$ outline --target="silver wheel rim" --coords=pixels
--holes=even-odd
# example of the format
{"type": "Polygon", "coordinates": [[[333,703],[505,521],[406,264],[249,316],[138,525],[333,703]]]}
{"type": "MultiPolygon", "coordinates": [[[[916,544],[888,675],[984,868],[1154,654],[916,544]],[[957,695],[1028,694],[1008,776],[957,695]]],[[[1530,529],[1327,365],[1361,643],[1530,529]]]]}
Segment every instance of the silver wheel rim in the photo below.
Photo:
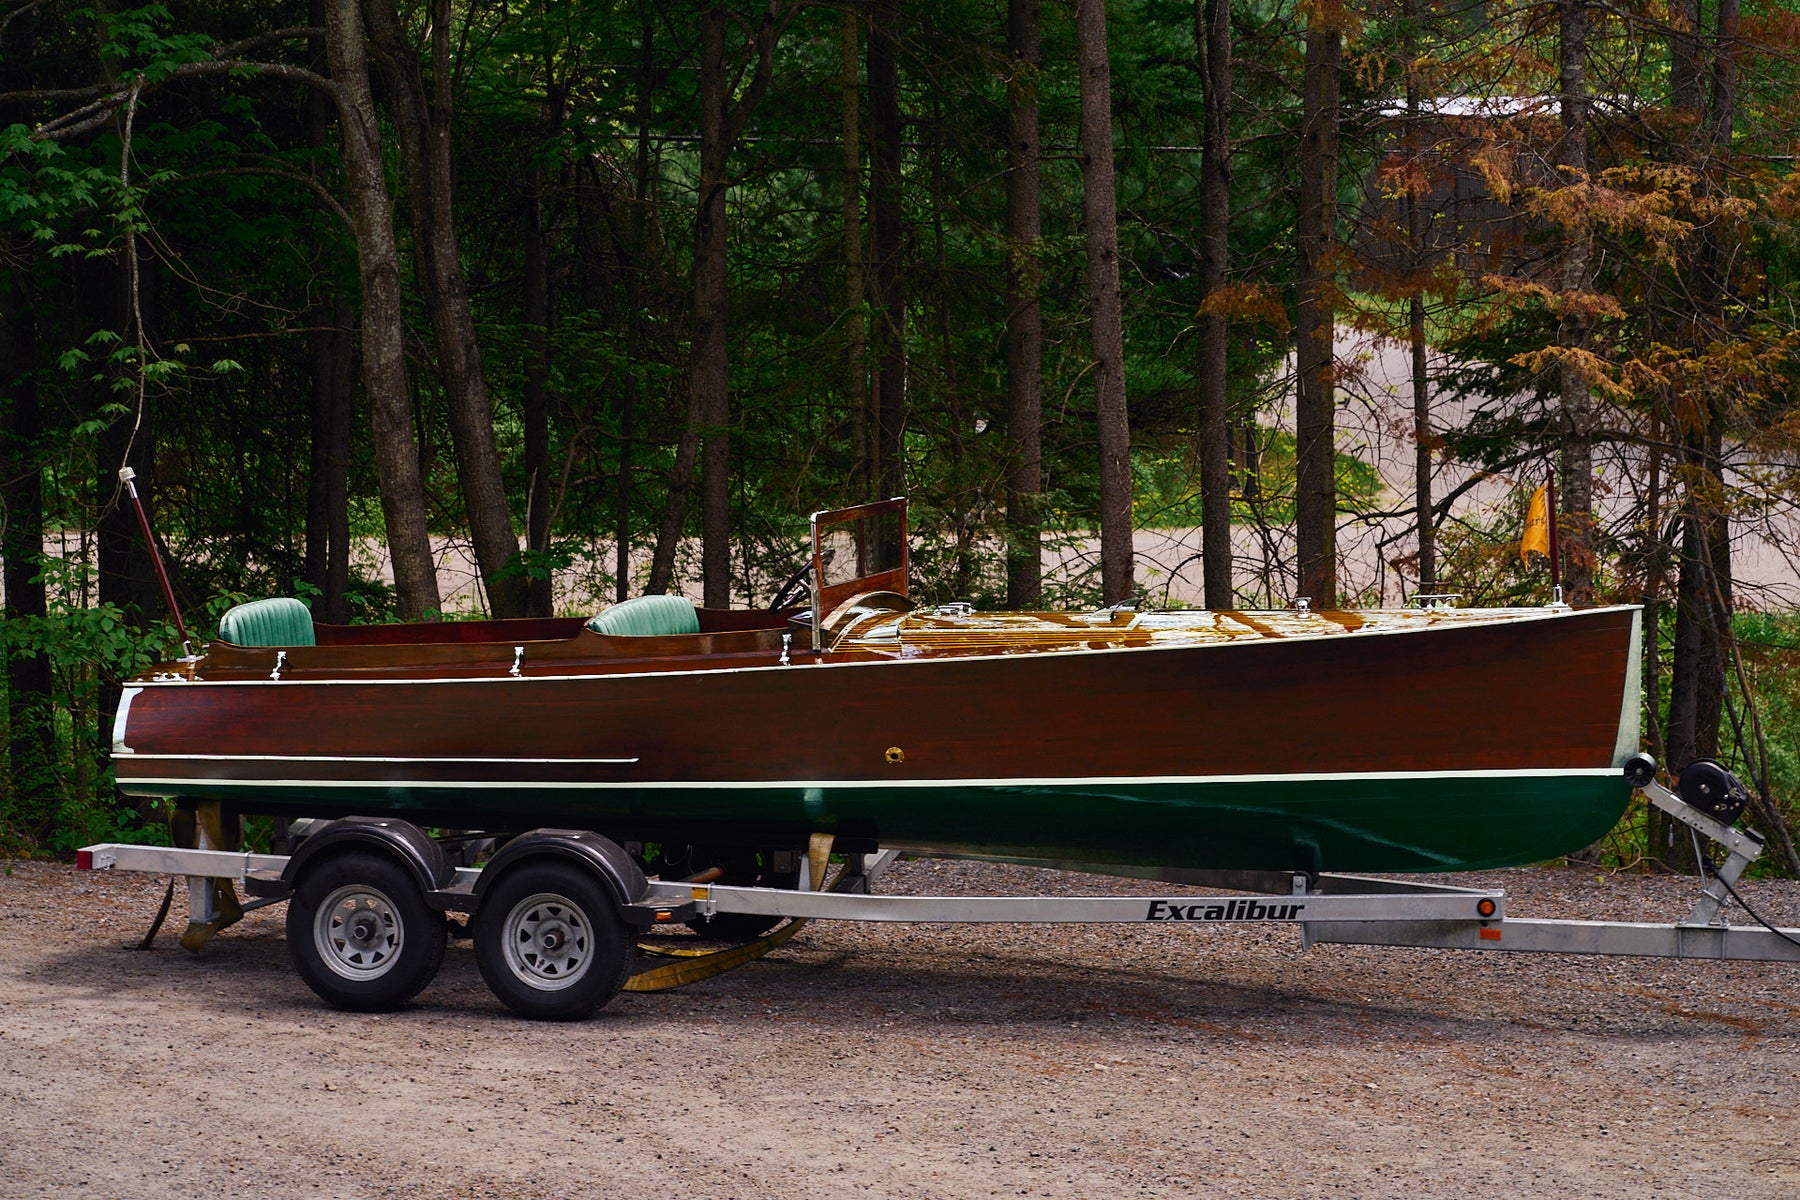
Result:
{"type": "Polygon", "coordinates": [[[584,910],[564,896],[552,893],[536,893],[516,903],[507,914],[502,929],[502,944],[507,965],[517,979],[537,991],[559,991],[577,984],[587,972],[592,962],[594,931],[584,910]]]}
{"type": "Polygon", "coordinates": [[[379,979],[395,967],[404,944],[404,927],[393,902],[386,894],[364,883],[340,887],[330,894],[316,913],[313,932],[315,945],[324,964],[338,976],[355,981],[379,979]]]}

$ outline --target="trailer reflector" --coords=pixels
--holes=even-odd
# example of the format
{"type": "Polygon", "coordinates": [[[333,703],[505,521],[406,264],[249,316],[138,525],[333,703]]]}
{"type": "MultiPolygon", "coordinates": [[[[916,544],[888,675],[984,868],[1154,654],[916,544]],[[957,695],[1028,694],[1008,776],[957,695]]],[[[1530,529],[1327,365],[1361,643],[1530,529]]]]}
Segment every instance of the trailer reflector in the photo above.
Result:
{"type": "Polygon", "coordinates": [[[1484,928],[1478,931],[1479,938],[1486,940],[1502,940],[1502,930],[1497,928],[1484,928]]]}
{"type": "Polygon", "coordinates": [[[76,851],[75,865],[77,870],[93,870],[93,852],[88,849],[81,849],[76,851]]]}

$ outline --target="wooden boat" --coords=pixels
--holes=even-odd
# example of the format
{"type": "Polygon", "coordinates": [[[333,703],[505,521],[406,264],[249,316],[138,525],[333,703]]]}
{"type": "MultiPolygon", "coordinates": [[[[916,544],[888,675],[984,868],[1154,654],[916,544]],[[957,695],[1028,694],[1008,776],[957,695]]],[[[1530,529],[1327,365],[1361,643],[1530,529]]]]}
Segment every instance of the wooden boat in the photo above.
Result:
{"type": "Polygon", "coordinates": [[[597,618],[348,627],[317,626],[284,604],[247,610],[200,653],[130,681],[115,726],[114,765],[123,792],[289,816],[399,816],[418,824],[505,832],[552,825],[596,830],[620,842],[786,850],[829,832],[843,849],[876,845],[1023,861],[1105,864],[1145,873],[1167,868],[1443,872],[1539,861],[1586,846],[1616,823],[1631,793],[1619,767],[1637,749],[1639,612],[1634,608],[1380,611],[981,613],[960,605],[915,610],[904,600],[904,502],[886,502],[816,517],[809,611],[713,611],[661,596],[613,607],[597,618]],[[882,543],[902,548],[897,567],[869,568],[882,543]]]}

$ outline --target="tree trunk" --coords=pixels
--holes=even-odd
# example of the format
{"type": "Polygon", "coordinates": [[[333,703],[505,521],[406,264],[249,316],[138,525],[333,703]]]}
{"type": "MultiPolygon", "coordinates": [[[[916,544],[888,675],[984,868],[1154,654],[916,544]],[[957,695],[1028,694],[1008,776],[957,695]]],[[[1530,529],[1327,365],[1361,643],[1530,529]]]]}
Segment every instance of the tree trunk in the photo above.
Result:
{"type": "Polygon", "coordinates": [[[535,157],[527,169],[527,215],[523,251],[523,308],[526,357],[521,402],[527,494],[526,542],[534,558],[524,589],[525,615],[545,617],[553,614],[553,581],[544,558],[550,539],[549,419],[548,398],[550,314],[548,247],[545,226],[543,166],[535,157]]]}
{"type": "Polygon", "coordinates": [[[709,607],[728,607],[730,595],[729,349],[727,315],[728,272],[726,222],[727,167],[732,149],[772,79],[774,50],[780,31],[776,0],[769,1],[745,51],[755,58],[754,74],[747,84],[729,75],[726,62],[727,11],[714,5],[701,16],[701,164],[695,227],[694,328],[690,362],[688,414],[652,566],[650,591],[664,591],[672,579],[675,550],[685,519],[694,461],[702,442],[703,603],[709,607]]]}
{"type": "MultiPolygon", "coordinates": [[[[38,355],[33,272],[36,260],[28,237],[9,233],[0,237],[0,300],[0,582],[5,598],[0,620],[42,618],[48,614],[46,588],[38,579],[43,548],[42,465],[38,456],[42,417],[37,375],[38,355]]],[[[47,656],[16,651],[5,656],[7,704],[7,783],[0,791],[0,804],[25,836],[41,841],[51,830],[55,753],[52,677],[47,656]]],[[[35,55],[36,14],[21,10],[10,40],[11,56],[0,56],[0,92],[27,91],[32,83],[27,65],[35,55]]],[[[0,126],[31,121],[29,105],[0,105],[0,126]]]]}
{"type": "Polygon", "coordinates": [[[901,495],[906,487],[902,446],[906,415],[905,299],[901,281],[901,265],[905,241],[901,207],[902,123],[898,92],[898,49],[894,26],[898,13],[892,0],[875,0],[867,63],[871,132],[871,221],[874,245],[877,381],[876,482],[881,497],[901,495]]]}
{"type": "MultiPolygon", "coordinates": [[[[1732,625],[1733,589],[1731,521],[1724,452],[1731,397],[1712,390],[1707,394],[1705,452],[1701,459],[1705,504],[1701,532],[1709,618],[1704,628],[1705,647],[1699,692],[1701,736],[1718,740],[1734,643],[1732,625]]],[[[1736,109],[1740,0],[1718,0],[1714,43],[1707,186],[1722,197],[1726,189],[1723,178],[1730,165],[1736,109]]],[[[1707,340],[1730,344],[1737,339],[1737,320],[1727,315],[1740,307],[1733,302],[1730,268],[1733,250],[1729,225],[1719,221],[1704,231],[1702,239],[1704,316],[1714,335],[1707,340]]],[[[1752,761],[1753,746],[1738,746],[1746,762],[1752,761]]]]}
{"type": "MultiPolygon", "coordinates": [[[[43,545],[43,475],[39,457],[42,417],[37,373],[38,355],[33,270],[37,261],[28,237],[8,233],[0,239],[0,297],[0,582],[5,598],[0,620],[43,618],[47,615],[47,591],[39,576],[43,545]]],[[[0,799],[19,831],[39,842],[50,833],[54,817],[55,734],[51,669],[46,655],[18,650],[5,656],[7,705],[7,782],[0,799]]],[[[32,59],[36,38],[35,14],[22,11],[12,39],[13,58],[0,58],[0,91],[27,90],[31,81],[25,64],[32,59]]],[[[0,106],[0,125],[30,120],[28,106],[0,106]]]]}
{"type": "Polygon", "coordinates": [[[1335,463],[1335,251],[1341,35],[1337,28],[1313,27],[1305,35],[1304,92],[1299,167],[1300,181],[1296,229],[1296,483],[1297,595],[1309,597],[1315,610],[1335,607],[1337,586],[1335,463]]]}
{"type": "Polygon", "coordinates": [[[877,457],[872,442],[872,432],[879,420],[871,420],[870,403],[867,320],[865,307],[867,290],[862,231],[860,60],[860,28],[864,18],[848,10],[840,16],[840,86],[842,117],[841,180],[841,207],[844,244],[845,396],[850,425],[851,459],[848,495],[855,504],[875,498],[873,464],[877,457]]]}
{"type": "Polygon", "coordinates": [[[666,593],[672,584],[676,554],[685,525],[700,442],[701,415],[695,398],[690,396],[687,414],[672,470],[663,515],[654,549],[646,592],[652,594],[666,593]]]}
{"type": "Polygon", "coordinates": [[[1670,7],[1670,95],[1672,107],[1697,120],[1704,105],[1703,40],[1701,33],[1701,0],[1676,0],[1670,7]]]}
{"type": "Polygon", "coordinates": [[[1727,665],[1723,631],[1729,628],[1730,576],[1717,570],[1729,564],[1714,562],[1715,552],[1728,534],[1727,522],[1714,510],[1703,481],[1710,474],[1703,432],[1697,448],[1690,442],[1685,452],[1688,494],[1682,520],[1681,564],[1677,583],[1675,628],[1671,656],[1670,700],[1665,759],[1670,770],[1677,771],[1696,758],[1717,756],[1727,665]]]}
{"type": "Polygon", "coordinates": [[[501,619],[525,615],[526,582],[513,564],[520,546],[512,526],[493,426],[492,407],[461,262],[453,208],[453,106],[449,0],[432,0],[430,84],[424,79],[420,57],[401,22],[393,0],[364,0],[371,46],[380,67],[397,136],[424,302],[433,330],[472,544],[492,615],[501,619]]]}
{"type": "MultiPolygon", "coordinates": [[[[320,593],[313,610],[318,619],[339,625],[349,620],[347,597],[349,568],[348,479],[355,368],[354,311],[349,300],[332,287],[314,310],[314,329],[311,335],[312,369],[311,441],[304,576],[320,593]]],[[[309,142],[318,151],[328,148],[337,113],[329,95],[314,87],[308,97],[309,142]]],[[[313,69],[322,75],[328,71],[323,36],[308,40],[313,69]]],[[[314,23],[324,27],[326,0],[311,0],[314,23]]],[[[315,168],[315,177],[323,187],[327,182],[323,164],[315,168]]]]}
{"type": "Polygon", "coordinates": [[[1080,94],[1080,135],[1087,269],[1100,475],[1100,522],[1103,602],[1111,605],[1131,598],[1134,588],[1130,437],[1123,364],[1122,306],[1120,296],[1115,173],[1112,148],[1110,72],[1104,0],[1077,0],[1076,31],[1080,94]]]}
{"type": "Polygon", "coordinates": [[[637,125],[633,204],[630,225],[634,261],[625,267],[625,286],[627,305],[627,369],[619,403],[619,458],[615,494],[615,600],[622,603],[631,593],[632,500],[636,418],[639,398],[639,370],[644,324],[641,280],[647,267],[649,215],[648,210],[651,177],[650,128],[655,80],[654,27],[649,0],[639,0],[640,42],[635,112],[637,125]]]}
{"type": "MultiPolygon", "coordinates": [[[[4,620],[41,619],[47,615],[46,587],[39,576],[43,547],[43,495],[39,443],[42,433],[36,357],[36,333],[30,267],[35,258],[26,240],[8,236],[3,244],[6,260],[20,265],[0,276],[0,515],[0,571],[5,594],[4,620]]],[[[20,649],[6,655],[8,789],[1,796],[16,828],[29,839],[42,842],[51,833],[55,815],[54,784],[55,749],[51,669],[46,655],[20,649]]]]}
{"type": "MultiPolygon", "coordinates": [[[[523,279],[526,359],[521,402],[524,433],[524,465],[527,478],[527,547],[536,557],[524,589],[527,615],[549,617],[554,609],[553,580],[546,558],[551,537],[550,425],[548,387],[553,316],[550,282],[549,240],[546,228],[545,174],[541,156],[534,153],[527,171],[527,215],[523,253],[523,279]]],[[[562,91],[553,83],[544,107],[541,134],[547,142],[561,131],[562,91]]]]}
{"type": "MultiPolygon", "coordinates": [[[[1660,408],[1652,406],[1642,546],[1644,564],[1642,681],[1647,703],[1645,742],[1666,754],[1668,746],[1660,704],[1662,685],[1661,612],[1669,548],[1664,538],[1663,493],[1664,484],[1663,457],[1664,417],[1660,408]]],[[[1678,842],[1677,831],[1685,827],[1665,813],[1652,807],[1646,811],[1646,856],[1674,870],[1680,866],[1675,851],[1678,842]]],[[[1664,769],[1673,771],[1675,764],[1665,758],[1664,769]]]]}
{"type": "MultiPolygon", "coordinates": [[[[1409,298],[1409,325],[1412,367],[1412,393],[1415,443],[1415,506],[1418,553],[1418,592],[1433,593],[1437,588],[1436,571],[1435,520],[1433,509],[1433,433],[1431,423],[1429,380],[1423,297],[1416,292],[1409,298]]],[[[1417,202],[1415,198],[1410,203],[1416,210],[1417,202]]]]}
{"type": "Polygon", "coordinates": [[[352,420],[356,393],[357,367],[353,305],[345,295],[334,297],[334,321],[337,328],[334,391],[336,402],[333,412],[328,466],[330,471],[326,500],[330,549],[325,586],[325,620],[335,623],[347,623],[350,619],[348,600],[350,572],[349,477],[352,420]]]}
{"type": "Polygon", "coordinates": [[[1204,598],[1208,609],[1235,608],[1231,532],[1231,427],[1229,411],[1226,314],[1216,309],[1218,291],[1224,286],[1228,270],[1231,172],[1231,130],[1233,53],[1230,0],[1196,0],[1197,43],[1200,48],[1202,93],[1205,110],[1201,171],[1199,366],[1198,373],[1202,514],[1202,563],[1204,598]]]}
{"type": "Polygon", "coordinates": [[[1407,0],[1406,11],[1409,23],[1406,93],[1407,129],[1405,144],[1411,169],[1404,200],[1408,247],[1409,294],[1408,305],[1415,448],[1415,506],[1418,553],[1418,592],[1427,594],[1436,591],[1435,521],[1432,502],[1433,467],[1431,418],[1425,321],[1424,288],[1427,255],[1423,171],[1420,160],[1421,92],[1415,62],[1418,54],[1416,24],[1423,14],[1423,0],[1407,0]]]}
{"type": "Polygon", "coordinates": [[[328,461],[333,403],[334,330],[330,327],[331,305],[327,297],[310,311],[309,320],[313,328],[309,331],[310,357],[309,453],[302,575],[306,583],[316,590],[320,598],[317,608],[321,618],[330,547],[328,528],[327,490],[329,477],[328,461]]]}
{"type": "MultiPolygon", "coordinates": [[[[95,593],[100,604],[116,604],[136,626],[145,627],[159,607],[154,586],[143,586],[151,573],[137,523],[121,490],[117,470],[129,466],[138,474],[137,487],[148,510],[154,515],[155,485],[152,456],[146,453],[154,435],[154,413],[147,407],[112,418],[107,409],[122,401],[136,408],[136,387],[127,392],[115,391],[115,384],[129,381],[131,366],[106,363],[78,382],[75,401],[86,418],[106,421],[97,441],[92,497],[93,511],[100,513],[95,531],[95,593]]],[[[84,331],[105,330],[121,337],[125,345],[133,342],[129,274],[120,256],[77,260],[72,268],[76,323],[84,331]]]]}
{"type": "MultiPolygon", "coordinates": [[[[1701,415],[1679,427],[1685,497],[1682,515],[1682,552],[1677,585],[1675,631],[1671,660],[1671,697],[1668,725],[1667,764],[1676,771],[1693,758],[1717,756],[1730,650],[1731,592],[1730,521],[1726,505],[1723,453],[1728,397],[1709,392],[1685,408],[1701,415]]],[[[1711,107],[1702,132],[1702,158],[1708,191],[1718,194],[1735,117],[1738,0],[1720,0],[1714,49],[1711,107]]],[[[1732,336],[1726,320],[1730,288],[1728,254],[1721,231],[1709,228],[1702,232],[1696,285],[1698,303],[1689,341],[1695,352],[1732,336]]]]}
{"type": "Polygon", "coordinates": [[[327,54],[342,98],[339,111],[347,203],[357,241],[362,298],[362,360],[383,513],[395,580],[396,608],[402,620],[413,620],[442,607],[426,522],[426,506],[405,366],[399,270],[378,124],[370,91],[361,13],[357,0],[329,0],[326,17],[327,54]]]}
{"type": "Polygon", "coordinates": [[[1717,29],[1713,62],[1711,118],[1708,127],[1716,164],[1730,152],[1732,130],[1735,124],[1738,67],[1736,59],[1740,16],[1740,0],[1717,0],[1717,29]]]}
{"type": "Polygon", "coordinates": [[[725,57],[728,14],[722,8],[710,7],[702,13],[700,83],[701,93],[699,193],[695,227],[694,331],[689,383],[691,405],[704,432],[701,462],[703,594],[706,607],[729,608],[730,585],[729,508],[729,372],[727,311],[726,208],[729,102],[725,57]]]}
{"type": "Polygon", "coordinates": [[[1007,317],[1008,457],[1006,487],[1007,547],[1007,608],[1024,609],[1039,605],[1042,587],[1041,495],[1042,491],[1041,409],[1043,332],[1040,294],[1041,182],[1038,99],[1041,64],[1041,0],[1009,0],[1009,39],[1007,203],[1007,317]]]}
{"type": "MultiPolygon", "coordinates": [[[[311,400],[309,411],[309,461],[302,577],[318,594],[313,613],[322,620],[330,554],[328,494],[330,473],[328,464],[332,426],[336,332],[332,297],[326,294],[310,312],[311,400]]],[[[329,147],[333,112],[330,99],[321,89],[309,89],[307,100],[307,129],[309,146],[319,155],[311,169],[314,180],[324,185],[325,173],[322,152],[329,147]]],[[[326,72],[323,36],[308,38],[309,67],[322,75],[326,72]]],[[[310,11],[313,23],[323,28],[324,0],[311,0],[310,11]]],[[[325,240],[315,234],[309,239],[315,260],[324,254],[325,240]]]]}
{"type": "Polygon", "coordinates": [[[311,438],[304,577],[320,593],[314,608],[317,619],[335,624],[348,621],[347,601],[349,549],[348,510],[348,476],[355,359],[352,329],[353,312],[347,298],[331,295],[314,308],[315,328],[311,334],[312,366],[311,438]]]}
{"type": "MultiPolygon", "coordinates": [[[[1560,517],[1566,597],[1571,606],[1582,607],[1594,604],[1593,436],[1595,418],[1590,386],[1578,364],[1566,358],[1557,366],[1562,425],[1561,490],[1563,512],[1560,517]]],[[[1558,161],[1564,172],[1563,186],[1587,187],[1587,103],[1585,68],[1589,0],[1560,0],[1560,32],[1559,43],[1561,139],[1558,161]]],[[[1593,242],[1586,213],[1579,214],[1576,228],[1564,232],[1561,286],[1565,307],[1559,326],[1559,345],[1569,352],[1587,349],[1590,323],[1584,312],[1584,300],[1593,288],[1592,260],[1593,242]]]]}

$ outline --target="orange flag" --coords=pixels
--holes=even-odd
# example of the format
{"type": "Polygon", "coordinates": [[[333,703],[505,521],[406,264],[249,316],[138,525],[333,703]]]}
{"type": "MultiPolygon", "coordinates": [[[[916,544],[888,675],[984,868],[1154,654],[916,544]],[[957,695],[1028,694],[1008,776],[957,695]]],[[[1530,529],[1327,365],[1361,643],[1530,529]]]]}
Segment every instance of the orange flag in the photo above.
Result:
{"type": "Polygon", "coordinates": [[[1531,499],[1524,525],[1520,549],[1521,560],[1529,563],[1529,552],[1535,551],[1547,557],[1550,553],[1549,536],[1549,520],[1546,485],[1540,485],[1531,499]]]}

